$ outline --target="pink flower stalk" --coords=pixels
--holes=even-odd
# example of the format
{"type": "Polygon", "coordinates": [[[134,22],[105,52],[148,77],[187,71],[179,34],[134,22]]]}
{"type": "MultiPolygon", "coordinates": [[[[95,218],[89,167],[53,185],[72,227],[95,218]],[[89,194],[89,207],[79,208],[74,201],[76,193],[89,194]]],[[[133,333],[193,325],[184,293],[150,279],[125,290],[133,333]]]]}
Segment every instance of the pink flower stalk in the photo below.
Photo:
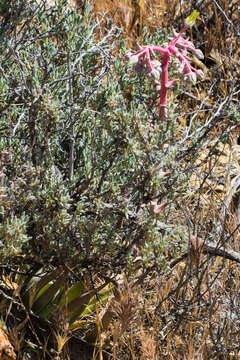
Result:
{"type": "Polygon", "coordinates": [[[198,14],[195,10],[186,20],[184,28],[178,33],[174,32],[174,36],[166,47],[151,45],[140,48],[140,50],[134,53],[126,54],[135,71],[140,72],[146,71],[147,75],[154,79],[156,86],[156,90],[160,96],[160,114],[161,118],[166,119],[167,117],[167,92],[169,87],[175,84],[178,79],[175,79],[171,81],[168,80],[168,66],[173,55],[179,59],[180,63],[178,70],[183,80],[189,80],[192,82],[196,82],[197,78],[203,78],[204,74],[201,70],[197,69],[191,65],[191,59],[190,55],[192,54],[201,59],[204,57],[200,49],[195,48],[192,42],[182,37],[182,34],[186,31],[187,27],[193,25],[198,14]],[[155,56],[155,52],[160,52],[162,55],[161,63],[153,59],[155,56]]]}

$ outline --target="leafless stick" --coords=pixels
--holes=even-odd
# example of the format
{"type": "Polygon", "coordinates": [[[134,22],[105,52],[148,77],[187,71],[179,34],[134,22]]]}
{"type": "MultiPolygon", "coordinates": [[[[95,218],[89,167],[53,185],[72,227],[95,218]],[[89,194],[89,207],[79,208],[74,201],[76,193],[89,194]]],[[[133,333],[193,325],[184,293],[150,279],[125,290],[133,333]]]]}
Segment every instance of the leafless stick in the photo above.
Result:
{"type": "MultiPolygon", "coordinates": [[[[204,254],[207,254],[213,256],[218,256],[240,263],[240,253],[237,252],[232,250],[221,247],[220,247],[214,242],[204,242],[203,240],[199,239],[198,238],[198,242],[199,246],[202,246],[202,250],[204,254]]],[[[189,251],[188,251],[183,254],[171,262],[169,266],[172,268],[185,259],[189,255],[189,251]]]]}
{"type": "Polygon", "coordinates": [[[221,7],[217,2],[218,1],[214,0],[212,1],[214,2],[216,6],[220,11],[223,15],[229,24],[234,27],[233,23],[232,22],[228,17],[224,11],[221,7]]]}

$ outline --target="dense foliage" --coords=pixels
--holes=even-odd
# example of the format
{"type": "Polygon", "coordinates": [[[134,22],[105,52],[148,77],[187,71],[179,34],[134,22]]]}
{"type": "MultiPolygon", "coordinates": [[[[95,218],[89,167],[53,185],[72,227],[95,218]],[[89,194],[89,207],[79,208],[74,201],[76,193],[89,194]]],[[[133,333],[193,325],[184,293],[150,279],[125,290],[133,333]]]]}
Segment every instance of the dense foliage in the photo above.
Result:
{"type": "MultiPolygon", "coordinates": [[[[93,273],[101,270],[98,275],[117,273],[127,266],[128,255],[148,237],[146,259],[161,262],[162,249],[166,241],[164,233],[159,239],[158,226],[151,212],[150,200],[171,202],[185,193],[187,172],[182,172],[182,164],[175,159],[182,150],[176,135],[176,116],[171,118],[167,124],[158,121],[157,99],[152,90],[150,81],[132,74],[125,63],[121,51],[115,57],[111,54],[120,31],[112,27],[104,33],[97,22],[92,21],[88,12],[83,16],[61,5],[47,8],[44,4],[33,3],[21,14],[19,24],[12,23],[12,31],[5,31],[2,42],[1,69],[1,139],[2,161],[2,218],[1,231],[2,253],[6,260],[22,254],[29,264],[36,262],[41,266],[71,263],[74,254],[81,273],[91,265],[93,273]],[[168,150],[164,151],[164,144],[169,144],[168,150]],[[152,251],[152,245],[157,250],[156,255],[152,251]]],[[[152,41],[163,41],[165,34],[157,33],[152,41]]],[[[176,242],[181,241],[176,230],[176,242]]],[[[173,211],[174,205],[169,205],[169,212],[173,211]]]]}
{"type": "MultiPolygon", "coordinates": [[[[121,273],[130,278],[135,276],[140,283],[154,273],[158,276],[169,270],[193,248],[191,255],[196,266],[200,266],[195,243],[191,234],[213,241],[221,246],[232,237],[214,211],[221,209],[222,201],[217,204],[212,212],[200,213],[202,202],[201,193],[211,175],[214,179],[213,167],[201,177],[199,170],[210,159],[214,163],[229,139],[231,132],[240,125],[235,100],[237,89],[233,80],[231,93],[210,109],[207,100],[202,100],[201,107],[206,106],[206,117],[199,111],[186,113],[184,96],[191,88],[179,82],[171,92],[167,119],[161,121],[159,114],[159,100],[151,79],[132,72],[125,55],[128,50],[120,30],[107,19],[93,18],[90,3],[78,11],[68,7],[65,1],[57,1],[54,5],[35,0],[0,2],[0,114],[1,187],[0,192],[0,267],[6,283],[8,278],[17,285],[16,294],[12,294],[13,284],[4,290],[1,306],[3,319],[13,328],[16,315],[23,328],[29,320],[26,339],[38,344],[47,340],[43,333],[37,336],[34,320],[45,321],[42,326],[47,327],[53,322],[79,328],[84,339],[96,340],[96,329],[87,323],[91,331],[85,332],[75,322],[93,310],[96,302],[107,301],[111,284],[117,285],[121,273]],[[13,300],[11,314],[8,306],[9,298],[13,300]],[[99,290],[99,295],[91,301],[99,290]]],[[[170,35],[163,30],[156,30],[152,36],[143,28],[141,44],[163,44],[170,35]]],[[[210,86],[207,78],[198,83],[199,88],[208,87],[208,98],[218,91],[218,82],[210,86]]],[[[23,340],[19,346],[19,358],[28,358],[29,348],[23,340]]],[[[195,273],[192,268],[178,281],[182,288],[195,273]]],[[[200,290],[198,275],[192,282],[193,288],[200,290]]],[[[205,262],[199,274],[204,275],[209,264],[205,262]]],[[[176,63],[170,65],[170,74],[174,76],[176,63]]],[[[68,335],[68,327],[63,330],[54,326],[63,335],[68,335]]],[[[107,326],[113,317],[113,311],[106,311],[110,317],[107,326]]],[[[47,350],[40,357],[52,357],[47,350]]],[[[190,297],[187,301],[189,306],[196,301],[190,297]]],[[[62,346],[55,353],[61,355],[62,346]]]]}

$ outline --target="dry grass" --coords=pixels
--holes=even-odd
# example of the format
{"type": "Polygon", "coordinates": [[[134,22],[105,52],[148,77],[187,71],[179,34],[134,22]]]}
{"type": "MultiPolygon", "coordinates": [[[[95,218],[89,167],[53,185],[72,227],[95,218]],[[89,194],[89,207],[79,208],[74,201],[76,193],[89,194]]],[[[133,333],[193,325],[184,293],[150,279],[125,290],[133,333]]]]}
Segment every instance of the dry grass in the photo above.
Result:
{"type": "MultiPolygon", "coordinates": [[[[114,358],[121,359],[226,359],[239,353],[239,317],[236,310],[231,303],[235,300],[239,302],[237,294],[239,283],[238,269],[236,265],[220,260],[211,260],[212,264],[193,276],[190,283],[188,279],[192,264],[179,264],[169,278],[165,277],[152,281],[150,290],[147,283],[142,286],[142,298],[139,298],[139,290],[135,294],[142,303],[142,307],[135,320],[124,334],[116,338],[118,342],[114,344],[115,348],[114,358]],[[234,283],[229,283],[236,276],[234,283]],[[217,279],[213,280],[218,275],[217,279]]],[[[115,337],[116,327],[113,327],[112,336],[115,337]]]]}

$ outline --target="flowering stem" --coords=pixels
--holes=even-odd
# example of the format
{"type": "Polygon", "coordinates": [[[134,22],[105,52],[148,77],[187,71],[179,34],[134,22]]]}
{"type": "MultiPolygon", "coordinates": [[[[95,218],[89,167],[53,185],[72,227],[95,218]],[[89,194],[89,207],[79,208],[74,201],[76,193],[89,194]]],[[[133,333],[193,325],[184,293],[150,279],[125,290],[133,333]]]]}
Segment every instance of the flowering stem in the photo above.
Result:
{"type": "Polygon", "coordinates": [[[201,78],[205,75],[202,71],[195,68],[191,65],[191,58],[188,56],[193,54],[201,59],[204,57],[200,49],[196,49],[193,44],[189,40],[182,37],[187,28],[192,26],[199,14],[195,9],[192,14],[185,20],[185,25],[179,33],[174,33],[175,37],[171,40],[166,48],[154,45],[150,45],[142,48],[135,53],[131,53],[127,55],[131,63],[135,70],[142,73],[145,70],[148,76],[151,76],[154,80],[156,86],[156,90],[160,97],[160,117],[166,120],[167,116],[167,92],[169,87],[175,83],[178,79],[168,81],[168,66],[172,56],[174,56],[178,58],[181,64],[178,69],[181,77],[184,81],[188,80],[195,83],[197,78],[201,78]],[[154,61],[150,58],[155,56],[155,52],[160,52],[162,55],[161,65],[158,61],[154,61]],[[155,63],[159,63],[161,70],[161,80],[160,77],[160,67],[155,63]]]}
{"type": "Polygon", "coordinates": [[[185,26],[178,34],[169,44],[168,47],[175,46],[180,38],[181,38],[181,35],[187,30],[187,26],[185,26]]]}
{"type": "Polygon", "coordinates": [[[168,64],[170,60],[170,57],[168,52],[164,54],[162,58],[162,65],[161,82],[161,86],[159,91],[160,97],[160,116],[164,119],[168,118],[167,117],[167,94],[168,74],[168,64]]]}

